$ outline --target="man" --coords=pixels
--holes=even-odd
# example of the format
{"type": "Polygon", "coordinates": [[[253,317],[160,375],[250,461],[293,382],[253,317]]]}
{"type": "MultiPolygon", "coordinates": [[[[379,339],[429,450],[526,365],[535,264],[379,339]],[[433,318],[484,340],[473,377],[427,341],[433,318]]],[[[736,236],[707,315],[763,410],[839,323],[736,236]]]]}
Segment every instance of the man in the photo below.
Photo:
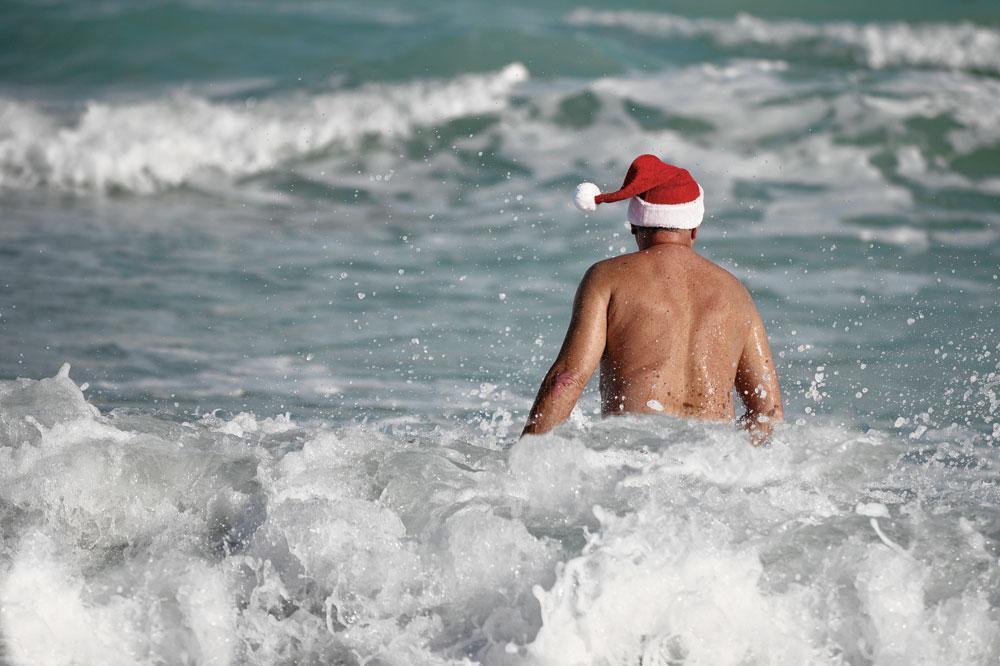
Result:
{"type": "Polygon", "coordinates": [[[747,409],[740,422],[750,433],[754,445],[766,443],[775,422],[783,418],[779,384],[764,327],[750,294],[733,275],[694,252],[693,245],[704,214],[703,191],[687,171],[665,163],[652,155],[642,155],[633,162],[619,191],[602,195],[594,184],[584,183],[577,188],[576,203],[583,210],[594,210],[597,204],[630,199],[628,216],[639,250],[597,263],[586,272],[577,291],[571,321],[559,355],[542,382],[522,435],[545,433],[567,418],[599,362],[601,367],[600,386],[603,413],[664,412],[683,417],[717,420],[734,419],[733,386],[747,409]]]}

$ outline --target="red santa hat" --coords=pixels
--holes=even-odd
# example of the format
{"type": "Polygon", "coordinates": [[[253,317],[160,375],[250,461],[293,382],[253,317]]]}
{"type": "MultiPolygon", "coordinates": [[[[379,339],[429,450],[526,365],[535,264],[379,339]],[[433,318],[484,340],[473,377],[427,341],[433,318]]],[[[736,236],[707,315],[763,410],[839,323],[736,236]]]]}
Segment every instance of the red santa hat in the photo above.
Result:
{"type": "Polygon", "coordinates": [[[595,184],[588,182],[578,185],[574,200],[577,207],[585,211],[596,211],[596,205],[630,199],[627,218],[631,224],[640,227],[651,227],[685,229],[693,229],[701,224],[704,214],[703,190],[687,170],[665,163],[654,155],[644,154],[634,160],[628,170],[621,188],[615,192],[602,194],[595,184]]]}

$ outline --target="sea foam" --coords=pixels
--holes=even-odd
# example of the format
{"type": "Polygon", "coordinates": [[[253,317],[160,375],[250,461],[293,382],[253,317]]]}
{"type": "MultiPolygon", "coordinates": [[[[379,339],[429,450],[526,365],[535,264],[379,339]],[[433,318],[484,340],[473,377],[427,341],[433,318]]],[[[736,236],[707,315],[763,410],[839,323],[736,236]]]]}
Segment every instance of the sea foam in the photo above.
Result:
{"type": "Polygon", "coordinates": [[[0,383],[0,522],[0,629],[6,657],[12,664],[136,663],[554,664],[986,664],[1000,656],[996,554],[996,451],[960,429],[927,435],[917,461],[907,440],[821,425],[779,427],[772,449],[754,449],[730,426],[689,423],[658,415],[593,421],[504,447],[472,426],[387,422],[339,427],[242,415],[183,422],[138,415],[96,413],[65,371],[52,379],[0,383]]]}
{"type": "Polygon", "coordinates": [[[765,45],[777,48],[806,47],[823,54],[839,51],[854,53],[868,66],[876,69],[896,65],[910,65],[1000,73],[1000,31],[967,23],[941,23],[913,24],[901,22],[877,23],[830,22],[812,23],[796,20],[770,20],[742,13],[731,19],[691,18],[673,14],[630,11],[599,11],[580,8],[569,15],[566,20],[573,25],[621,28],[645,35],[667,38],[678,37],[705,37],[723,46],[765,45]]]}
{"type": "Polygon", "coordinates": [[[223,102],[184,92],[146,101],[116,104],[91,100],[79,116],[65,121],[34,104],[0,98],[0,187],[51,187],[78,191],[110,190],[149,193],[194,182],[197,178],[220,174],[231,178],[255,173],[335,147],[349,149],[367,136],[406,137],[415,127],[431,125],[465,115],[493,112],[502,109],[511,90],[529,77],[525,66],[515,63],[490,74],[469,74],[445,81],[414,81],[397,84],[368,84],[356,89],[257,101],[223,102]]]}

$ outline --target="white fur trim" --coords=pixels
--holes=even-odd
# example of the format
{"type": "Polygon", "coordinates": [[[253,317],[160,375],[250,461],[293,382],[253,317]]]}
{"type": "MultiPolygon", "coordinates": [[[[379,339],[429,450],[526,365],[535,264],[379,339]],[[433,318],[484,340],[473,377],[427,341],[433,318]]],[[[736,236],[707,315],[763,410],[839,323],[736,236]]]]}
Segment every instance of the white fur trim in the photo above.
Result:
{"type": "Polygon", "coordinates": [[[627,217],[630,224],[640,227],[649,227],[691,229],[698,227],[702,222],[704,215],[704,193],[699,184],[699,195],[694,201],[677,204],[651,204],[636,196],[630,199],[627,217]]]}
{"type": "Polygon", "coordinates": [[[577,208],[583,211],[595,211],[597,205],[594,198],[602,192],[596,184],[589,182],[584,182],[577,186],[574,197],[574,202],[577,208]]]}

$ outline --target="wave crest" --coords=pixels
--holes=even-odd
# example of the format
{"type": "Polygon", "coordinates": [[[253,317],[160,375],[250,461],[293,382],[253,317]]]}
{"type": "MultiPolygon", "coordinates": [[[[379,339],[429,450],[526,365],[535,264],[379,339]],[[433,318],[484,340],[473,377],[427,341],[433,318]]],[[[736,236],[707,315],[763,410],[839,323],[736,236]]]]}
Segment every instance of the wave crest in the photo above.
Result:
{"type": "Polygon", "coordinates": [[[1000,73],[1000,31],[981,27],[965,22],[951,24],[935,23],[917,25],[901,22],[860,24],[848,22],[812,23],[796,20],[765,20],[742,12],[732,19],[689,18],[672,14],[629,11],[614,12],[581,9],[571,13],[566,20],[572,25],[621,28],[645,35],[669,37],[705,37],[725,46],[763,45],[787,48],[815,43],[822,49],[843,49],[857,54],[866,65],[875,69],[891,66],[906,65],[1000,73]]]}
{"type": "Polygon", "coordinates": [[[334,146],[350,148],[369,135],[406,136],[415,128],[467,115],[499,110],[513,87],[528,78],[527,68],[516,62],[494,73],[465,75],[446,81],[420,81],[394,85],[370,84],[354,90],[260,102],[225,103],[186,93],[140,103],[118,105],[91,101],[76,121],[67,125],[33,105],[0,97],[0,187],[48,187],[79,191],[124,191],[146,194],[189,183],[199,175],[215,172],[232,178],[256,173],[334,146]]]}

